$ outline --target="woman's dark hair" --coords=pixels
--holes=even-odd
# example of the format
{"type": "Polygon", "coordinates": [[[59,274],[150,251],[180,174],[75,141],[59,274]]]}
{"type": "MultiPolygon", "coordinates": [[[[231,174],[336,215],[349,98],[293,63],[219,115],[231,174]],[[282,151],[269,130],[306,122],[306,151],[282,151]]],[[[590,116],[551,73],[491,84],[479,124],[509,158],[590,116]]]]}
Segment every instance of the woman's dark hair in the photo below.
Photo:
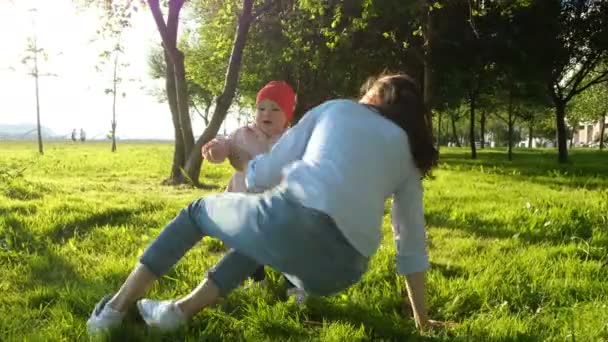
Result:
{"type": "Polygon", "coordinates": [[[438,153],[433,144],[433,139],[428,122],[427,110],[424,104],[422,95],[415,81],[406,74],[383,74],[376,78],[369,79],[361,88],[363,95],[361,102],[375,108],[382,115],[403,129],[407,134],[412,155],[416,166],[425,177],[437,163],[438,153]]]}

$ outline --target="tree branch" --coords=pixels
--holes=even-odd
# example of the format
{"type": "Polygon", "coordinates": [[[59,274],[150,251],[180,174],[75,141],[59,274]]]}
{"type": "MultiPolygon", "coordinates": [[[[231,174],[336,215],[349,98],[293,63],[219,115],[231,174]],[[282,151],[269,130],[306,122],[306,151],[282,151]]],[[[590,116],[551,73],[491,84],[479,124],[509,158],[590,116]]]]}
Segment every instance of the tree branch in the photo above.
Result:
{"type": "Polygon", "coordinates": [[[208,124],[208,120],[207,116],[203,115],[200,111],[196,105],[194,101],[192,101],[191,104],[192,107],[196,112],[204,121],[207,126],[208,124]]]}
{"type": "Polygon", "coordinates": [[[577,95],[594,85],[606,82],[608,82],[608,69],[599,74],[599,76],[598,76],[592,80],[582,87],[571,92],[570,96],[566,98],[568,102],[572,97],[573,97],[577,95]]]}
{"type": "Polygon", "coordinates": [[[171,49],[176,48],[177,44],[177,35],[179,23],[179,14],[184,3],[184,0],[169,0],[169,8],[167,20],[166,24],[167,26],[167,33],[169,40],[170,38],[169,46],[171,49]]]}
{"type": "Polygon", "coordinates": [[[258,7],[252,14],[252,16],[253,20],[257,20],[258,18],[259,17],[267,11],[274,5],[274,1],[270,0],[266,0],[265,3],[258,7]]]}
{"type": "Polygon", "coordinates": [[[161,36],[161,39],[165,48],[168,48],[169,39],[167,30],[167,26],[163,17],[162,12],[160,8],[159,0],[147,0],[151,10],[154,19],[159,32],[161,36]]]}
{"type": "Polygon", "coordinates": [[[500,115],[496,113],[492,114],[495,116],[506,124],[508,124],[508,119],[507,119],[500,115]]]}
{"type": "Polygon", "coordinates": [[[566,87],[571,86],[570,90],[565,98],[569,99],[576,94],[574,93],[580,84],[586,77],[592,69],[596,66],[600,56],[595,56],[587,59],[578,70],[574,76],[566,83],[566,87]]]}
{"type": "Polygon", "coordinates": [[[473,8],[472,0],[470,0],[468,1],[469,9],[469,23],[472,31],[475,37],[478,39],[480,38],[479,32],[477,30],[474,19],[473,8]]]}

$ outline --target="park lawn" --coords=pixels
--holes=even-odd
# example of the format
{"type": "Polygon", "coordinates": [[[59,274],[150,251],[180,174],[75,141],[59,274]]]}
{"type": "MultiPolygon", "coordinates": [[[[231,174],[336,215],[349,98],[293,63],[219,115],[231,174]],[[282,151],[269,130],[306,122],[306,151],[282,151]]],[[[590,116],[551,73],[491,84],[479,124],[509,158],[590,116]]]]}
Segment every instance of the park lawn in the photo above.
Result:
{"type": "MultiPolygon", "coordinates": [[[[471,160],[465,149],[442,149],[441,163],[432,180],[425,180],[425,202],[432,267],[428,274],[428,302],[432,318],[457,322],[455,326],[421,338],[415,331],[414,323],[401,313],[403,280],[395,275],[393,261],[394,251],[388,214],[384,221],[385,240],[361,283],[332,297],[310,299],[303,307],[285,298],[283,280],[274,272],[268,289],[236,290],[217,307],[202,312],[184,329],[167,335],[146,329],[133,309],[124,326],[111,334],[111,341],[159,340],[260,341],[404,341],[409,340],[538,341],[608,341],[608,153],[588,150],[571,150],[572,164],[558,167],[554,150],[515,150],[514,162],[508,162],[503,150],[480,150],[479,160],[471,160]]],[[[109,143],[47,143],[44,157],[37,154],[34,142],[0,142],[0,341],[63,341],[88,340],[84,324],[98,299],[116,289],[129,272],[139,254],[173,216],[192,199],[223,190],[232,171],[228,164],[203,166],[204,188],[162,186],[170,168],[172,145],[168,143],[119,143],[118,153],[111,153],[109,143]]],[[[205,271],[219,259],[225,249],[217,240],[207,240],[189,253],[179,265],[153,287],[149,297],[165,299],[187,294],[203,277],[205,271]]]]}

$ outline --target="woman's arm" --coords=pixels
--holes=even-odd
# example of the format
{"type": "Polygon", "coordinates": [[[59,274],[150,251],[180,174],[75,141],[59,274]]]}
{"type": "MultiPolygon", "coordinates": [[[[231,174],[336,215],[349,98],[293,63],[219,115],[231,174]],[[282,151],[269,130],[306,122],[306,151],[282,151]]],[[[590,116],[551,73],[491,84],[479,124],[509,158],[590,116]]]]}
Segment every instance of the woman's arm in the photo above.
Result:
{"type": "MultiPolygon", "coordinates": [[[[416,325],[421,331],[426,329],[429,323],[425,298],[425,280],[426,270],[430,267],[426,246],[426,235],[424,225],[424,215],[422,199],[422,184],[418,177],[405,180],[393,195],[392,212],[392,222],[397,252],[396,259],[398,273],[406,276],[407,289],[410,304],[412,308],[416,325]]],[[[404,298],[405,302],[408,298],[404,298]]]]}
{"type": "Polygon", "coordinates": [[[240,161],[241,165],[246,172],[246,183],[249,190],[262,190],[271,188],[279,184],[282,178],[282,172],[283,168],[293,162],[302,158],[308,144],[309,139],[318,120],[319,116],[330,102],[324,104],[315,108],[306,114],[296,125],[291,128],[282,136],[268,153],[259,155],[248,163],[240,161]]]}
{"type": "MultiPolygon", "coordinates": [[[[412,273],[406,276],[407,294],[408,292],[409,302],[412,308],[417,328],[422,331],[426,329],[428,325],[428,314],[425,299],[425,285],[426,271],[412,273]]],[[[404,302],[408,300],[407,298],[404,298],[404,302]]]]}

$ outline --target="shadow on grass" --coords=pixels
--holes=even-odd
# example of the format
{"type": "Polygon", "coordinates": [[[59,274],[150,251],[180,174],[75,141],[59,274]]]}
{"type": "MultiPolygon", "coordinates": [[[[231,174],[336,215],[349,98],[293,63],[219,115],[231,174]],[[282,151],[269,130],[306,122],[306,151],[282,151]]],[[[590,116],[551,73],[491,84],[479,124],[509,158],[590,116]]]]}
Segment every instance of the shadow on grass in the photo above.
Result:
{"type": "MultiPolygon", "coordinates": [[[[72,238],[78,233],[87,233],[97,227],[107,226],[119,226],[129,224],[141,225],[146,223],[143,217],[150,213],[160,210],[164,207],[164,203],[144,202],[139,204],[134,208],[107,208],[101,211],[72,219],[67,222],[58,223],[49,230],[48,237],[55,243],[63,243],[72,238]]],[[[69,207],[65,210],[71,210],[69,207]]],[[[154,221],[154,225],[158,224],[154,221]]]]}
{"type": "Polygon", "coordinates": [[[376,340],[406,341],[420,337],[415,330],[413,321],[408,325],[403,317],[401,319],[400,306],[391,305],[395,303],[375,303],[378,307],[371,307],[367,305],[347,301],[342,304],[334,303],[323,297],[311,297],[307,303],[307,313],[310,320],[318,322],[347,322],[356,327],[363,325],[369,334],[376,340]]]}
{"type": "Polygon", "coordinates": [[[48,235],[51,240],[56,243],[62,243],[71,238],[78,232],[81,233],[86,233],[95,228],[96,227],[107,225],[118,226],[131,222],[134,216],[142,212],[142,210],[136,209],[137,210],[122,208],[110,208],[100,212],[72,220],[68,222],[55,225],[50,231],[48,235]]]}
{"type": "Polygon", "coordinates": [[[486,219],[478,215],[472,213],[468,213],[463,217],[454,218],[447,212],[428,211],[425,215],[426,223],[430,226],[449,228],[463,231],[475,236],[482,238],[508,239],[517,238],[529,243],[547,243],[556,245],[571,241],[574,238],[579,238],[583,240],[587,240],[591,238],[593,234],[593,229],[602,229],[596,223],[584,215],[580,215],[569,217],[569,222],[553,222],[551,226],[544,226],[540,224],[542,222],[529,222],[527,217],[521,216],[518,222],[507,222],[495,219],[486,219]]]}
{"type": "Polygon", "coordinates": [[[431,263],[431,270],[437,271],[443,275],[446,279],[451,279],[455,278],[462,277],[466,274],[464,270],[462,267],[451,264],[443,264],[432,262],[431,263]]]}
{"type": "Polygon", "coordinates": [[[516,150],[512,161],[508,161],[505,152],[497,150],[480,150],[477,159],[473,160],[465,149],[447,149],[441,153],[440,158],[441,168],[451,170],[476,171],[513,177],[519,180],[533,182],[548,186],[564,186],[574,188],[596,189],[608,186],[608,153],[595,150],[576,150],[571,152],[569,164],[558,164],[557,155],[554,150],[516,150]]]}
{"type": "Polygon", "coordinates": [[[21,219],[12,215],[3,219],[9,228],[0,232],[0,240],[11,241],[10,245],[5,245],[5,249],[18,251],[17,262],[24,266],[22,275],[14,283],[30,294],[27,305],[34,309],[52,305],[57,302],[67,302],[72,311],[79,316],[88,317],[92,308],[91,304],[87,299],[94,293],[99,292],[100,287],[110,283],[117,287],[125,278],[126,274],[108,274],[96,280],[85,279],[75,267],[79,260],[69,260],[57,253],[52,247],[52,242],[46,237],[32,233],[21,219]],[[70,296],[65,296],[66,292],[70,292],[70,296]]]}
{"type": "Polygon", "coordinates": [[[0,207],[0,216],[8,216],[9,214],[13,214],[13,213],[21,215],[34,215],[37,211],[37,207],[33,206],[12,206],[8,207],[0,207]]]}
{"type": "Polygon", "coordinates": [[[222,184],[212,183],[202,183],[197,186],[198,188],[203,190],[210,191],[218,192],[223,191],[226,187],[226,186],[222,184]]]}

